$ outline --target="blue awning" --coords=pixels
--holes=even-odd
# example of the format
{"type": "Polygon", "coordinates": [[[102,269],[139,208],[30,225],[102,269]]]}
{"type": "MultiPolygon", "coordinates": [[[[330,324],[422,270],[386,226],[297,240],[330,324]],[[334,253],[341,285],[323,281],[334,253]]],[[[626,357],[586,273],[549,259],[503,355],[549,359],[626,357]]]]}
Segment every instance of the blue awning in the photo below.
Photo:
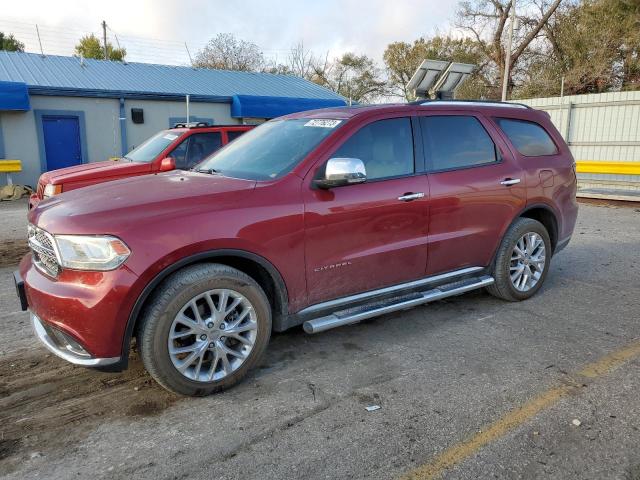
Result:
{"type": "Polygon", "coordinates": [[[235,118],[251,117],[256,118],[273,118],[297,112],[328,107],[345,106],[345,101],[340,99],[323,99],[282,97],[239,95],[232,96],[231,116],[235,118]]]}
{"type": "Polygon", "coordinates": [[[0,81],[0,111],[4,110],[19,111],[26,111],[30,110],[30,104],[27,86],[25,83],[17,82],[10,82],[0,81]]]}

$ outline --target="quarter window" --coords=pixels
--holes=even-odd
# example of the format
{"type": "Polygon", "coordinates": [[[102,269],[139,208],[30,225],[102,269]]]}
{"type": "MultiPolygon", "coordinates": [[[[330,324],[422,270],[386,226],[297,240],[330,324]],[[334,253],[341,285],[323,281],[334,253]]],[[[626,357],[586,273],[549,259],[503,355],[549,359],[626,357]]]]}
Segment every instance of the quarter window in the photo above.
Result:
{"type": "Polygon", "coordinates": [[[363,161],[366,169],[367,179],[372,180],[414,174],[414,163],[413,140],[410,118],[397,118],[377,121],[363,127],[344,142],[332,156],[339,157],[357,158],[363,161]]]}
{"type": "Polygon", "coordinates": [[[513,119],[500,118],[496,120],[500,127],[507,136],[516,149],[524,156],[544,156],[558,154],[557,147],[547,132],[539,125],[533,122],[513,119]]]}
{"type": "Polygon", "coordinates": [[[421,127],[423,134],[424,149],[431,169],[436,171],[477,166],[496,162],[496,147],[489,135],[477,118],[470,116],[426,116],[420,118],[421,127]]]}

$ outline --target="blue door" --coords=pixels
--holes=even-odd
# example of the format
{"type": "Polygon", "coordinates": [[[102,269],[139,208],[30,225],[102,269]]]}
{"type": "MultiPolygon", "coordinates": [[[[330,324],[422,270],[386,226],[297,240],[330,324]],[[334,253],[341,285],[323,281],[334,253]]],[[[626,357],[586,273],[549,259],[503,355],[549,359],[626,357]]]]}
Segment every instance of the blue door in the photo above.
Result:
{"type": "Polygon", "coordinates": [[[47,171],[77,165],[82,163],[81,141],[80,137],[79,118],[75,116],[45,116],[42,117],[42,124],[47,167],[47,171]]]}

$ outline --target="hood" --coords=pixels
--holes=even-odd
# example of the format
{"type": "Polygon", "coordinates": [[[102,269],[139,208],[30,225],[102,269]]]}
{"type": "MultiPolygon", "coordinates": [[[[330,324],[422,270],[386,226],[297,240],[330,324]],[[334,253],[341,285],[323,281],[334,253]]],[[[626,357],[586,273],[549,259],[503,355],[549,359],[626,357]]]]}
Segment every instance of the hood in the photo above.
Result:
{"type": "Polygon", "coordinates": [[[151,163],[137,162],[131,162],[127,160],[121,160],[119,161],[106,161],[83,164],[64,168],[46,172],[41,175],[40,180],[44,185],[49,183],[58,184],[79,182],[96,178],[107,178],[113,176],[121,176],[144,172],[151,170],[151,163]]]}
{"type": "Polygon", "coordinates": [[[112,234],[117,235],[128,230],[134,225],[138,227],[146,222],[161,221],[176,217],[184,217],[204,211],[213,211],[228,208],[237,208],[238,204],[254,189],[256,181],[237,179],[214,175],[176,170],[170,172],[125,178],[63,193],[39,203],[37,207],[29,212],[29,222],[56,234],[112,234]]]}

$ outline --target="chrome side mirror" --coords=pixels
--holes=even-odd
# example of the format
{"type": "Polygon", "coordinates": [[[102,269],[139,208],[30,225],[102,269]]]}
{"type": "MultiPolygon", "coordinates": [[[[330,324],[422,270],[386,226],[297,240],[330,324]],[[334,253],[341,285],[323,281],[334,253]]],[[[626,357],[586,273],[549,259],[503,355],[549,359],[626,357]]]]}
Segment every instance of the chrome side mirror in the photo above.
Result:
{"type": "Polygon", "coordinates": [[[318,188],[327,189],[353,184],[362,183],[366,181],[366,169],[362,160],[355,158],[330,158],[325,165],[324,175],[314,181],[314,185],[318,188]]]}

